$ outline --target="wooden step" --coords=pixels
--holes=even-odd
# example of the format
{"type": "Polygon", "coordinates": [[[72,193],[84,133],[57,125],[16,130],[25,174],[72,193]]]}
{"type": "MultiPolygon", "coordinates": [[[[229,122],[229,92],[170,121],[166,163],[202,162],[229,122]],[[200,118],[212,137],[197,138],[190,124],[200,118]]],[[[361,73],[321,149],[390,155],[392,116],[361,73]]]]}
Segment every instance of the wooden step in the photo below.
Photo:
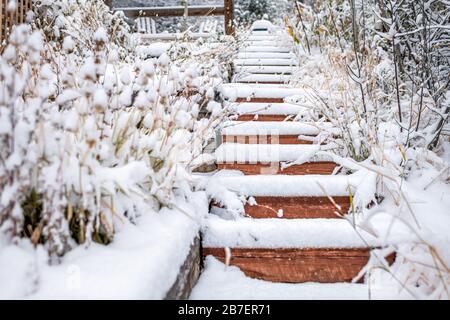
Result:
{"type": "Polygon", "coordinates": [[[291,53],[287,53],[265,52],[244,52],[242,53],[238,53],[236,57],[238,59],[296,59],[295,54],[291,53]]]}
{"type": "Polygon", "coordinates": [[[286,74],[291,74],[296,71],[298,70],[298,68],[289,66],[236,66],[235,68],[235,72],[238,73],[262,74],[279,74],[277,75],[286,74]]]}
{"type": "MultiPolygon", "coordinates": [[[[290,58],[241,58],[234,60],[234,65],[237,66],[298,66],[298,61],[294,59],[290,58]]],[[[239,55],[241,56],[247,54],[247,52],[240,52],[239,55]]],[[[290,54],[288,53],[283,53],[286,54],[290,54]]]]}
{"type": "MultiPolygon", "coordinates": [[[[333,202],[327,197],[288,197],[266,196],[251,197],[257,204],[245,204],[245,216],[256,219],[337,219],[348,213],[351,206],[349,196],[332,196],[333,202]],[[339,208],[339,211],[336,207],[336,204],[339,208]]],[[[222,208],[219,204],[213,203],[212,206],[216,208],[222,208]]]]}
{"type": "Polygon", "coordinates": [[[243,115],[239,115],[236,120],[239,121],[269,121],[280,122],[285,121],[289,117],[293,118],[295,116],[291,115],[275,115],[265,114],[261,115],[249,114],[245,114],[243,115]]]}
{"type": "Polygon", "coordinates": [[[334,205],[328,197],[283,197],[262,196],[254,198],[257,204],[255,205],[245,204],[245,214],[250,217],[259,219],[268,218],[299,219],[334,219],[339,217],[338,213],[340,214],[347,214],[350,208],[350,198],[346,196],[333,197],[334,205]],[[337,211],[335,204],[340,207],[340,213],[337,211]],[[280,212],[282,212],[282,216],[278,216],[280,212]]]}
{"type": "Polygon", "coordinates": [[[237,97],[236,102],[241,103],[245,102],[254,103],[282,103],[284,102],[284,98],[260,98],[252,97],[250,98],[238,98],[237,97]]]}
{"type": "MultiPolygon", "coordinates": [[[[258,279],[267,281],[289,283],[297,283],[312,282],[327,283],[350,282],[354,279],[368,262],[370,254],[370,249],[364,248],[341,248],[337,249],[327,248],[274,249],[264,248],[231,248],[231,254],[230,265],[239,267],[247,276],[258,279]]],[[[203,257],[210,255],[225,263],[225,250],[222,248],[203,248],[202,253],[203,257]]],[[[392,256],[387,259],[391,264],[396,258],[392,256]]]]}
{"type": "Polygon", "coordinates": [[[307,140],[299,139],[299,135],[280,135],[275,138],[271,136],[267,136],[263,137],[261,136],[239,135],[222,135],[222,140],[225,144],[225,142],[235,143],[254,144],[312,144],[312,141],[307,140]]]}
{"type": "Polygon", "coordinates": [[[230,84],[226,84],[219,87],[219,91],[224,99],[233,102],[271,103],[283,103],[284,99],[295,95],[301,97],[301,99],[307,100],[307,97],[311,94],[311,90],[306,88],[292,88],[286,85],[258,84],[259,85],[251,84],[232,83],[230,84]]]}
{"type": "Polygon", "coordinates": [[[289,167],[282,170],[279,163],[273,164],[269,164],[253,163],[249,164],[231,163],[221,163],[217,165],[219,170],[236,170],[240,171],[246,175],[258,175],[262,174],[285,175],[309,175],[313,174],[320,175],[330,175],[337,166],[335,162],[309,162],[299,165],[294,165],[289,167]]]}
{"type": "Polygon", "coordinates": [[[335,131],[331,126],[326,123],[309,123],[294,121],[275,122],[271,121],[266,122],[262,121],[227,121],[223,123],[221,131],[222,137],[222,142],[245,144],[311,144],[323,130],[331,130],[335,131]]]}
{"type": "Polygon", "coordinates": [[[274,84],[282,84],[287,83],[290,81],[291,77],[290,75],[278,74],[264,74],[256,73],[254,74],[247,74],[237,75],[235,78],[235,82],[242,83],[253,83],[274,84]]]}
{"type": "Polygon", "coordinates": [[[241,49],[240,52],[273,52],[288,53],[292,52],[293,48],[294,47],[288,46],[284,46],[264,45],[260,45],[262,46],[256,45],[251,45],[253,46],[248,46],[241,49]]]}

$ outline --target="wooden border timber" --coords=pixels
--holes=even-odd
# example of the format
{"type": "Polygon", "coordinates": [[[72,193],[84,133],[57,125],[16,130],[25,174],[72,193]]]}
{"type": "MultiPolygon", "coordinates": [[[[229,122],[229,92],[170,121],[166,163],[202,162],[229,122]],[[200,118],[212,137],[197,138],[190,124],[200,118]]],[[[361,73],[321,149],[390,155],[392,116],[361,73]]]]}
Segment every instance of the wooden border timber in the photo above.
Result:
{"type": "Polygon", "coordinates": [[[200,275],[202,259],[201,252],[201,240],[199,234],[194,240],[189,253],[179,271],[178,276],[172,286],[169,290],[166,295],[165,300],[184,300],[188,299],[200,275]]]}
{"type": "MultiPolygon", "coordinates": [[[[234,23],[234,0],[224,0],[224,5],[220,6],[204,5],[190,6],[187,8],[188,16],[207,16],[211,15],[216,16],[224,16],[225,24],[225,33],[228,35],[234,35],[235,30],[234,23]]],[[[106,4],[110,6],[114,11],[123,11],[125,15],[131,18],[135,18],[143,16],[152,17],[180,17],[185,15],[185,6],[155,7],[129,7],[113,8],[111,0],[107,0],[106,4]]]]}

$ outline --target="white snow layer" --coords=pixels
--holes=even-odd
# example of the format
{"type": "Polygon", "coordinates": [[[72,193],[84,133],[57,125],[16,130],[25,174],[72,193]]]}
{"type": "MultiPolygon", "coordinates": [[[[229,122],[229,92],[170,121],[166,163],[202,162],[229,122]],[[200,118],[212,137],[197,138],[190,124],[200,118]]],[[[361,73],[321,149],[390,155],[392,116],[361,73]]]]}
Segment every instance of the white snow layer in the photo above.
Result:
{"type": "Polygon", "coordinates": [[[228,121],[223,124],[222,135],[253,135],[273,133],[277,133],[280,135],[317,135],[321,132],[320,126],[330,127],[330,125],[324,124],[315,125],[302,122],[288,122],[266,121],[255,121],[251,122],[245,121],[228,121]]]}
{"type": "Polygon", "coordinates": [[[237,59],[247,59],[251,58],[256,59],[265,59],[269,58],[276,59],[295,59],[296,57],[294,53],[288,53],[268,52],[239,52],[237,55],[237,59]]]}
{"type": "MultiPolygon", "coordinates": [[[[320,151],[330,149],[330,147],[326,145],[321,146],[317,145],[263,144],[250,144],[228,143],[224,143],[215,151],[216,161],[219,163],[244,163],[248,162],[253,163],[265,163],[288,162],[295,161],[302,157],[303,162],[332,161],[331,157],[324,155],[315,155],[320,151]]],[[[276,129],[270,131],[266,131],[265,136],[270,136],[274,138],[278,137],[279,133],[276,129]]],[[[260,139],[264,136],[262,132],[258,135],[260,139]]]]}
{"type": "Polygon", "coordinates": [[[228,267],[209,255],[205,261],[205,268],[200,278],[191,295],[190,299],[195,300],[209,299],[214,300],[266,300],[355,300],[378,299],[410,299],[407,293],[394,288],[385,286],[381,287],[375,285],[342,283],[329,284],[309,283],[297,284],[275,283],[249,278],[239,268],[232,266],[228,267]]]}
{"type": "Polygon", "coordinates": [[[292,88],[277,86],[270,86],[252,85],[238,84],[234,83],[232,84],[227,84],[220,86],[219,90],[226,99],[233,100],[237,98],[246,98],[250,97],[261,98],[281,98],[283,99],[295,95],[304,97],[313,94],[310,89],[292,88]]]}
{"type": "Polygon", "coordinates": [[[281,197],[322,196],[348,196],[350,187],[354,195],[356,187],[364,182],[364,176],[356,174],[348,175],[331,175],[333,176],[319,175],[291,176],[287,175],[266,175],[244,176],[238,172],[234,175],[217,174],[211,178],[209,183],[213,186],[220,185],[231,191],[247,196],[277,196],[281,197]]]}
{"type": "Polygon", "coordinates": [[[0,250],[0,299],[28,298],[33,299],[162,299],[173,284],[195,238],[198,234],[201,219],[207,212],[207,200],[204,193],[193,193],[191,202],[178,201],[177,207],[181,207],[183,211],[176,209],[163,209],[158,213],[148,213],[139,218],[136,225],[124,221],[124,226],[117,234],[114,242],[107,246],[93,244],[87,249],[81,246],[68,253],[60,265],[48,266],[45,261],[37,262],[37,254],[33,249],[10,245],[0,250]],[[33,272],[39,272],[35,278],[33,272]]]}
{"type": "Polygon", "coordinates": [[[275,83],[280,82],[286,83],[290,81],[291,77],[291,75],[278,74],[244,74],[240,75],[236,75],[234,80],[237,82],[267,82],[271,83],[271,82],[275,83]]]}
{"type": "Polygon", "coordinates": [[[344,219],[263,219],[241,218],[234,220],[226,220],[214,215],[210,215],[206,221],[202,231],[203,247],[218,248],[228,247],[231,248],[337,248],[363,248],[380,246],[382,243],[366,232],[359,229],[355,229],[350,222],[344,219]]]}
{"type": "Polygon", "coordinates": [[[285,103],[246,103],[234,103],[229,106],[231,111],[241,115],[244,114],[274,115],[296,115],[300,113],[306,112],[310,109],[307,107],[293,104],[285,103]]]}
{"type": "MultiPolygon", "coordinates": [[[[297,66],[299,62],[295,59],[275,58],[266,58],[260,57],[262,58],[243,58],[245,59],[239,58],[234,60],[234,65],[255,66],[261,65],[274,66],[297,66]]],[[[266,51],[268,52],[252,51],[248,52],[246,51],[239,52],[239,56],[243,55],[247,55],[251,53],[256,53],[260,54],[264,53],[266,54],[273,53],[278,53],[276,52],[266,51]]],[[[284,52],[284,54],[290,54],[285,52],[284,52]]]]}
{"type": "Polygon", "coordinates": [[[245,73],[268,74],[290,74],[298,71],[298,68],[293,66],[266,66],[262,65],[260,66],[236,66],[235,68],[235,72],[238,73],[242,72],[245,73]]]}

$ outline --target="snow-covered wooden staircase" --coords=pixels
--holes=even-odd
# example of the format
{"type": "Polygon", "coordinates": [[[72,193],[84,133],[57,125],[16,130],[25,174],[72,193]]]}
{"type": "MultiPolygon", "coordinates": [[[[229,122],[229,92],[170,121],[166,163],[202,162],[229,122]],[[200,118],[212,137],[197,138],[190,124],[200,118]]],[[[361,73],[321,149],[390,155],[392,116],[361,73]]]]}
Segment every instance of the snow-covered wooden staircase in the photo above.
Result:
{"type": "MultiPolygon", "coordinates": [[[[341,217],[350,211],[352,186],[356,185],[361,177],[332,175],[337,166],[328,156],[314,156],[307,162],[283,168],[282,163],[296,161],[300,156],[314,153],[318,147],[326,150],[327,146],[315,143],[315,138],[321,133],[317,126],[297,121],[287,121],[309,107],[286,103],[285,98],[295,95],[305,95],[305,90],[293,88],[286,84],[299,63],[292,52],[292,44],[282,31],[273,32],[262,23],[253,30],[235,60],[236,81],[223,87],[222,93],[225,98],[236,102],[231,105],[236,121],[225,122],[221,135],[222,143],[216,151],[218,169],[237,170],[244,174],[225,174],[214,178],[219,186],[249,197],[245,209],[246,217],[235,220],[222,218],[211,215],[203,232],[203,257],[211,255],[223,262],[240,268],[247,276],[268,281],[292,283],[315,282],[325,283],[348,282],[355,278],[368,261],[371,248],[380,245],[369,235],[361,236],[349,222],[341,217]]],[[[219,211],[220,204],[214,204],[219,211]]]]}

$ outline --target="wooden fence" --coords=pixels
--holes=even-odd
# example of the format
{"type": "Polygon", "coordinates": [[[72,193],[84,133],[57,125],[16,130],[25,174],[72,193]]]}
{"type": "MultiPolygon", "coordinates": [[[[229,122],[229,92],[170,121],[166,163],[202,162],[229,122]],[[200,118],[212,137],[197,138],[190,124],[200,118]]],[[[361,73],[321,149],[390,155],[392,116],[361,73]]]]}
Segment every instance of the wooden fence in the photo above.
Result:
{"type": "MultiPolygon", "coordinates": [[[[134,18],[142,16],[145,17],[177,17],[186,15],[189,16],[224,16],[225,26],[225,33],[229,35],[233,35],[235,30],[234,25],[234,0],[224,0],[222,5],[198,5],[190,6],[186,8],[183,6],[155,7],[141,7],[111,8],[116,11],[123,11],[129,18],[134,18]]],[[[111,6],[112,0],[106,0],[106,3],[111,6]]]]}
{"type": "Polygon", "coordinates": [[[11,29],[13,25],[17,24],[24,23],[26,19],[27,13],[31,8],[32,4],[32,0],[15,0],[16,4],[16,9],[11,12],[8,9],[8,4],[11,0],[0,0],[0,48],[1,48],[8,36],[11,29]]]}

